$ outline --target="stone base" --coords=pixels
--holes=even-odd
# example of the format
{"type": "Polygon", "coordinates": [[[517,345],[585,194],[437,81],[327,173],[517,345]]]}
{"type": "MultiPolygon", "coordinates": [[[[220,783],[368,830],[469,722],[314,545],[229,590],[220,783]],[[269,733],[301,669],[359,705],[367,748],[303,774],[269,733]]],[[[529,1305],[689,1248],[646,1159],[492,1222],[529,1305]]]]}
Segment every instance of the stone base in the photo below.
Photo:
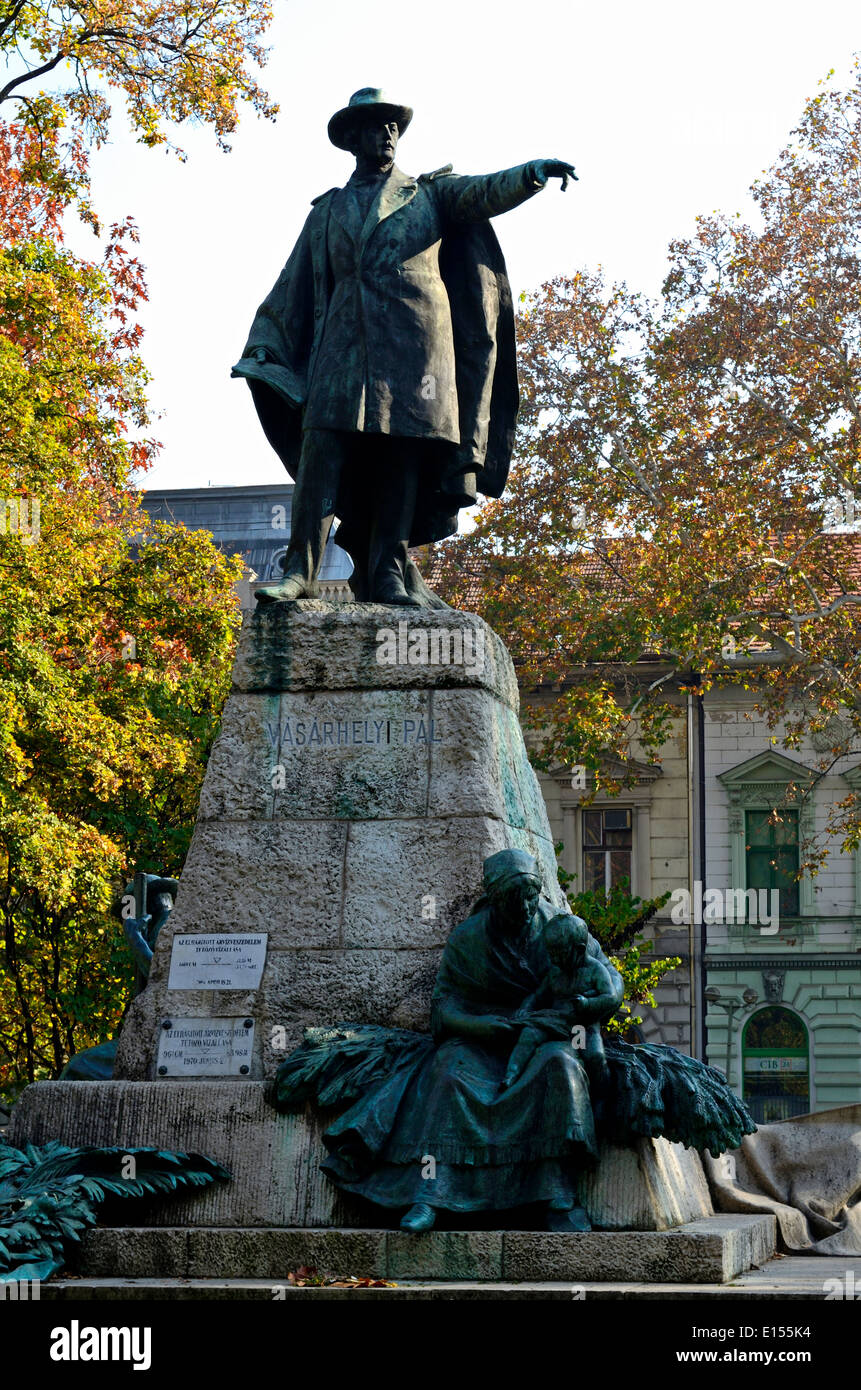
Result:
{"type": "Polygon", "coordinates": [[[53,1138],[72,1146],[88,1145],[153,1146],[201,1152],[223,1164],[233,1177],[230,1183],[215,1183],[198,1194],[148,1204],[144,1219],[148,1225],[255,1226],[301,1226],[354,1225],[362,1222],[354,1204],[347,1204],[318,1167],[324,1151],[319,1135],[326,1124],[311,1114],[280,1115],[266,1102],[263,1082],[190,1082],[166,1080],[158,1082],[44,1082],[28,1086],[16,1104],[7,1137],[13,1145],[42,1144],[53,1138]]]}
{"type": "Polygon", "coordinates": [[[662,1231],[714,1214],[709,1188],[701,1160],[696,1151],[659,1139],[637,1141],[633,1148],[603,1146],[598,1168],[580,1179],[580,1196],[594,1228],[606,1231],[662,1231]]]}
{"type": "Polygon", "coordinates": [[[206,771],[195,828],[174,911],[158,936],[147,988],[134,1001],[124,1021],[113,1076],[138,1081],[156,1079],[158,1042],[165,1019],[251,1016],[255,1024],[249,1079],[271,1078],[308,1027],[349,1020],[424,1031],[442,949],[453,927],[468,915],[481,890],[483,861],[498,850],[520,848],[537,857],[546,897],[560,909],[565,908],[547,813],[518,722],[518,693],[514,667],[503,644],[479,617],[450,610],[401,610],[370,604],[333,605],[306,600],[267,606],[245,616],[230,693],[206,771]],[[267,934],[269,947],[259,989],[170,989],[171,950],[175,935],[224,931],[267,934]],[[407,632],[425,641],[442,661],[407,660],[407,632]],[[385,633],[405,638],[393,661],[381,661],[385,633]],[[476,661],[448,661],[459,652],[476,654],[476,661]]]}
{"type": "Polygon", "coordinates": [[[627,1282],[721,1284],[768,1260],[776,1249],[774,1217],[733,1215],[704,1218],[664,1232],[597,1232],[578,1234],[505,1231],[433,1231],[418,1236],[398,1231],[189,1229],[114,1228],[93,1230],[85,1236],[76,1269],[84,1278],[278,1280],[304,1265],[333,1275],[409,1280],[415,1279],[521,1282],[627,1282]]]}
{"type": "MultiPolygon", "coordinates": [[[[380,1223],[380,1211],[359,1200],[345,1198],[318,1169],[325,1152],[320,1135],[328,1121],[313,1113],[279,1114],[266,1101],[263,1082],[189,1082],[167,1080],[156,1082],[43,1082],[28,1087],[15,1107],[8,1138],[12,1144],[42,1144],[53,1138],[69,1145],[146,1145],[201,1152],[225,1165],[233,1180],[177,1200],[151,1203],[143,1220],[151,1226],[274,1227],[362,1227],[380,1223]]],[[[605,1230],[660,1231],[714,1214],[699,1155],[664,1140],[640,1141],[632,1150],[605,1146],[597,1169],[582,1180],[582,1199],[594,1227],[605,1230]]],[[[390,1215],[395,1225],[400,1212],[390,1215]]]]}

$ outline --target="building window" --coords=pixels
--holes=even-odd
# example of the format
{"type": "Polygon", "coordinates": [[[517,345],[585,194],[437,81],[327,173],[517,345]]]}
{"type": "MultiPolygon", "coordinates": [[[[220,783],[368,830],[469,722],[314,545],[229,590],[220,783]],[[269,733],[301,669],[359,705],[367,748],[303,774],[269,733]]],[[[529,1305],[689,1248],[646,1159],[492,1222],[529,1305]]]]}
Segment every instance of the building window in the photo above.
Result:
{"type": "MultiPolygon", "coordinates": [[[[792,934],[812,935],[815,911],[813,881],[809,871],[796,878],[801,860],[800,847],[811,842],[815,832],[814,788],[820,774],[770,749],[717,776],[728,793],[730,856],[730,886],[735,890],[777,889],[780,894],[780,919],[792,924],[792,934]]],[[[728,926],[729,935],[749,935],[753,925],[739,921],[728,926]]]]}
{"type": "Polygon", "coordinates": [[[270,558],[268,579],[279,581],[283,578],[284,568],[287,552],[287,547],[273,554],[270,558]]]}
{"type": "MultiPolygon", "coordinates": [[[[854,909],[856,914],[861,916],[861,840],[854,850],[854,909]]],[[[859,805],[861,805],[861,765],[857,765],[843,773],[842,776],[848,784],[852,792],[859,797],[859,805]]],[[[856,925],[856,934],[860,931],[856,925]]],[[[857,939],[856,935],[856,944],[861,944],[857,939]]]]}
{"type": "Polygon", "coordinates": [[[632,813],[630,809],[613,808],[604,810],[584,810],[583,815],[583,886],[586,891],[608,891],[624,879],[630,887],[632,870],[632,813]]]}
{"type": "Polygon", "coordinates": [[[797,1015],[780,1005],[759,1009],[748,1021],[744,1029],[742,1045],[744,1081],[744,1098],[757,1124],[771,1123],[810,1112],[809,1043],[807,1028],[797,1015]]]}
{"type": "Polygon", "coordinates": [[[797,877],[799,862],[799,819],[797,810],[782,808],[779,812],[764,810],[748,810],[745,815],[746,888],[779,892],[779,909],[781,917],[793,917],[799,914],[799,883],[797,877]]]}

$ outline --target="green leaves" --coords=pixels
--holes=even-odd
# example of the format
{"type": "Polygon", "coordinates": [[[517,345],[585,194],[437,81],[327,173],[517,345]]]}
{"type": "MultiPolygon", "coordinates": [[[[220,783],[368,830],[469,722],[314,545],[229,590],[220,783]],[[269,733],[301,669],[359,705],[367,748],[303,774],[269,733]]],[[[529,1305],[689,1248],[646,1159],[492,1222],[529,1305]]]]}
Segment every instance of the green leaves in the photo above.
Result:
{"type": "Polygon", "coordinates": [[[80,1240],[81,1233],[96,1222],[99,1205],[108,1198],[147,1197],[229,1180],[230,1175],[220,1164],[202,1155],[145,1148],[97,1147],[70,1148],[53,1141],[41,1148],[28,1145],[24,1151],[16,1150],[0,1138],[0,1277],[0,1283],[28,1279],[45,1280],[63,1267],[69,1245],[80,1240]]]}
{"type": "Polygon", "coordinates": [[[75,162],[58,157],[56,134],[66,124],[77,138],[100,145],[109,137],[112,93],[122,93],[127,118],[142,144],[152,147],[168,143],[165,125],[189,121],[211,125],[221,146],[229,149],[228,140],[237,123],[240,101],[271,120],[278,110],[254,76],[268,56],[260,41],[273,16],[269,0],[113,0],[79,0],[72,8],[46,0],[31,4],[14,6],[0,22],[0,52],[6,68],[0,90],[0,99],[41,138],[37,172],[42,183],[71,174],[74,185],[75,162]],[[60,87],[52,93],[44,90],[45,85],[60,87]]]}
{"type": "Polygon", "coordinates": [[[131,482],[154,456],[135,313],[145,290],[130,223],[115,227],[99,263],[75,257],[60,243],[58,202],[52,189],[24,181],[20,171],[29,146],[26,132],[0,129],[0,151],[9,155],[0,175],[0,405],[0,894],[0,1091],[12,1094],[30,1080],[57,1075],[73,1051],[111,1037],[122,1015],[133,973],[111,905],[136,867],[178,875],[184,859],[205,763],[226,693],[238,608],[234,589],[239,563],[221,555],[208,535],[148,521],[131,482]]]}

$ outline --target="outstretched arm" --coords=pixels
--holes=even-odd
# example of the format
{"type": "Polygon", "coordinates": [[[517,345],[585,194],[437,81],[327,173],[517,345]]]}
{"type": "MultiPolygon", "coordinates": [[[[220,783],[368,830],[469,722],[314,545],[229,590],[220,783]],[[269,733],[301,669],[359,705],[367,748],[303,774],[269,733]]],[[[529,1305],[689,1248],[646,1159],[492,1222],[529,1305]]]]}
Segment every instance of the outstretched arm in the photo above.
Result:
{"type": "Polygon", "coordinates": [[[152,920],[151,915],[146,915],[140,918],[131,918],[123,920],[123,928],[126,939],[136,964],[143,975],[148,976],[153,955],[153,951],[147,939],[147,933],[152,920]]]}
{"type": "Polygon", "coordinates": [[[561,177],[563,191],[567,186],[569,178],[576,180],[577,176],[570,164],[557,159],[540,159],[506,170],[482,176],[442,176],[432,179],[430,185],[441,206],[444,217],[453,222],[469,223],[482,221],[517,207],[542,189],[551,177],[561,177]]]}

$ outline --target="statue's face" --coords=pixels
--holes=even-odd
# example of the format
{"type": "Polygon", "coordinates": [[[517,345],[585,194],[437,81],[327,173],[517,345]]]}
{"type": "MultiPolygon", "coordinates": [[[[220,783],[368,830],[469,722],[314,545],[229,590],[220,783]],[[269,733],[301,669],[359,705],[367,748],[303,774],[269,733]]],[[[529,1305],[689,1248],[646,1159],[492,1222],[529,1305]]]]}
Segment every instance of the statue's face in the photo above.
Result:
{"type": "Polygon", "coordinates": [[[540,895],[540,888],[531,878],[524,876],[515,879],[493,896],[494,916],[501,927],[508,935],[518,935],[529,927],[537,909],[540,895]]]}
{"type": "Polygon", "coordinates": [[[572,944],[561,937],[557,938],[545,939],[548,956],[553,964],[562,967],[567,966],[572,959],[572,944]]]}
{"type": "Polygon", "coordinates": [[[357,157],[362,157],[382,167],[392,163],[394,159],[399,136],[397,121],[371,118],[357,124],[352,139],[353,151],[357,157]]]}

